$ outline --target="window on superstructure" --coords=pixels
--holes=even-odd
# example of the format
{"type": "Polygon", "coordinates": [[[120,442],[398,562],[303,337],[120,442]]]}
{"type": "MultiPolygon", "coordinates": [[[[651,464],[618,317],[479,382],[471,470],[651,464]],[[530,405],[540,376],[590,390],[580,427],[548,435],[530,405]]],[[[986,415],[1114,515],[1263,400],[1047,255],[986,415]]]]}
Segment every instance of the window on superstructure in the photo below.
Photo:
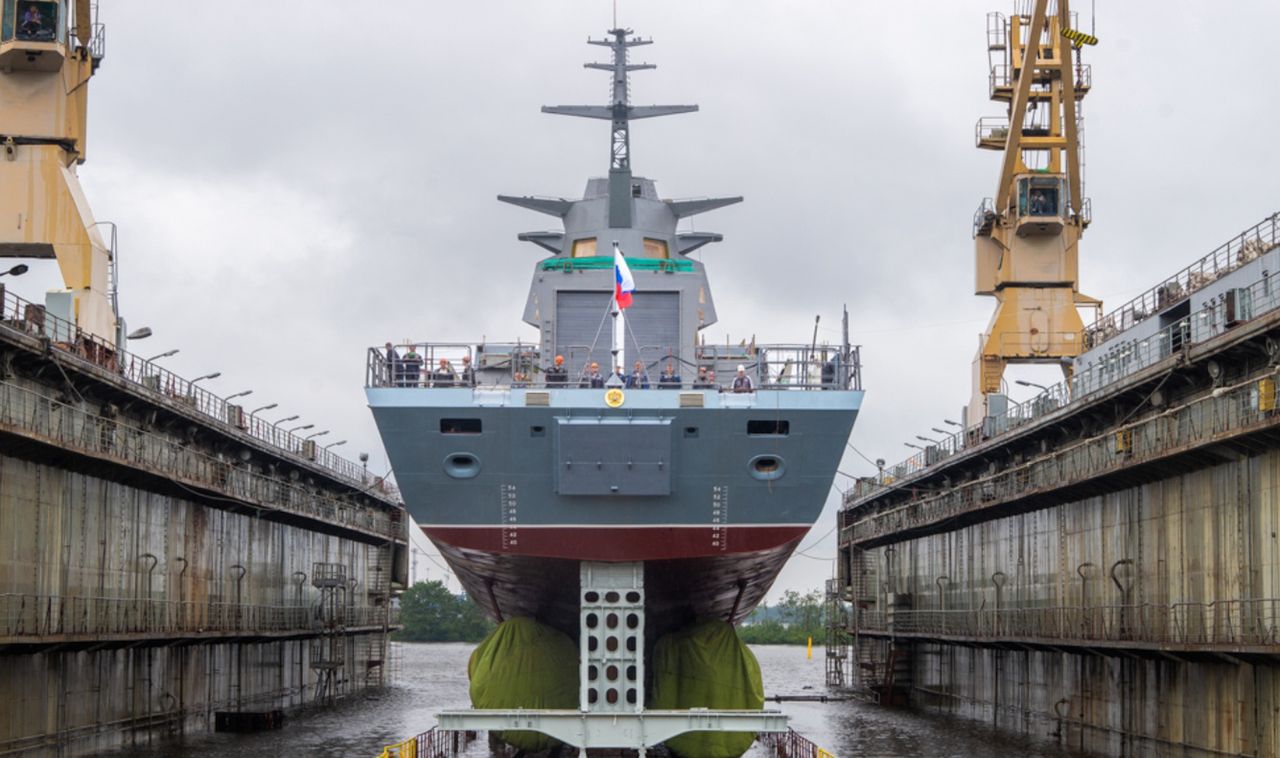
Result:
{"type": "Polygon", "coordinates": [[[668,244],[662,240],[650,238],[645,238],[643,242],[645,258],[662,259],[669,259],[668,244]]]}
{"type": "Polygon", "coordinates": [[[751,436],[785,436],[789,435],[789,421],[778,419],[756,419],[747,421],[747,433],[751,436]]]}
{"type": "Polygon", "coordinates": [[[475,418],[442,418],[440,421],[440,432],[443,434],[480,434],[482,431],[482,424],[481,419],[475,418]]]}
{"type": "Polygon", "coordinates": [[[596,256],[596,237],[578,239],[573,242],[572,253],[572,258],[583,258],[596,256]]]}

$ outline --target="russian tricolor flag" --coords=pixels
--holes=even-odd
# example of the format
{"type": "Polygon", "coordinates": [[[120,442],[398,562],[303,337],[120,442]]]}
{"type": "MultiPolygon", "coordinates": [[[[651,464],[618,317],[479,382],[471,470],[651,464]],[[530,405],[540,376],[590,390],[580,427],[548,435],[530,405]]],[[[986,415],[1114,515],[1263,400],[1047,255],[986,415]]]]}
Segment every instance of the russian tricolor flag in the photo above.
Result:
{"type": "Polygon", "coordinates": [[[632,274],[617,243],[614,243],[615,281],[615,298],[619,309],[625,309],[632,304],[633,296],[636,287],[632,274]]]}

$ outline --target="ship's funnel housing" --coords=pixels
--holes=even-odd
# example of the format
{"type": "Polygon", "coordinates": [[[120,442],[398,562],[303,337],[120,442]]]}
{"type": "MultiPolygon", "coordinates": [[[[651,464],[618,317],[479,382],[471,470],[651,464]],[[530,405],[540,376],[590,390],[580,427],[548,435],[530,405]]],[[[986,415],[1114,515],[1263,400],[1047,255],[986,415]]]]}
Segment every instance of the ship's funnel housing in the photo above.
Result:
{"type": "Polygon", "coordinates": [[[681,219],[742,201],[742,196],[675,200],[660,198],[653,180],[632,173],[629,130],[631,120],[697,111],[697,105],[630,105],[629,73],[656,67],[652,64],[628,62],[629,48],[650,44],[652,40],[633,37],[631,29],[610,29],[610,38],[587,42],[612,49],[612,63],[586,63],[587,68],[609,71],[614,79],[610,104],[543,106],[543,112],[611,121],[609,175],[589,180],[581,199],[499,195],[498,200],[561,219],[563,231],[531,231],[518,236],[553,254],[538,263],[523,320],[540,328],[543,352],[570,356],[574,366],[594,359],[607,366],[610,341],[596,328],[609,305],[614,283],[612,248],[615,241],[626,256],[637,283],[636,303],[628,314],[627,354],[637,356],[648,365],[667,359],[690,360],[698,331],[717,320],[702,263],[686,256],[704,245],[722,240],[721,234],[676,230],[681,219]]]}

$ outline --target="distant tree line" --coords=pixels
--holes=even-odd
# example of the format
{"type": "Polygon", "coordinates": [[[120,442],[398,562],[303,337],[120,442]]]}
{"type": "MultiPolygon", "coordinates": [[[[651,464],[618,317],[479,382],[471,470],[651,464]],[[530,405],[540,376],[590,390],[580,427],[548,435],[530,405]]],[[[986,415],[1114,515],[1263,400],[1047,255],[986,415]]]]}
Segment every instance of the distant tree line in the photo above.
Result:
{"type": "MultiPolygon", "coordinates": [[[[400,596],[402,630],[393,635],[397,641],[424,642],[479,642],[494,628],[494,623],[485,617],[480,608],[464,594],[453,595],[441,581],[417,582],[400,596]]],[[[811,637],[817,645],[825,641],[826,608],[821,593],[815,590],[805,594],[790,589],[775,606],[765,603],[758,606],[738,628],[738,637],[746,644],[787,644],[804,645],[811,637]]]]}
{"type": "Polygon", "coordinates": [[[738,628],[738,636],[746,644],[791,644],[804,645],[811,637],[817,645],[825,642],[826,609],[822,594],[816,590],[803,595],[794,590],[788,590],[780,602],[773,606],[761,603],[738,628]]]}
{"type": "Polygon", "coordinates": [[[484,616],[478,605],[470,600],[466,595],[453,595],[441,581],[419,582],[414,584],[400,596],[401,621],[404,627],[392,637],[399,641],[424,642],[479,642],[494,628],[494,624],[484,616]]]}

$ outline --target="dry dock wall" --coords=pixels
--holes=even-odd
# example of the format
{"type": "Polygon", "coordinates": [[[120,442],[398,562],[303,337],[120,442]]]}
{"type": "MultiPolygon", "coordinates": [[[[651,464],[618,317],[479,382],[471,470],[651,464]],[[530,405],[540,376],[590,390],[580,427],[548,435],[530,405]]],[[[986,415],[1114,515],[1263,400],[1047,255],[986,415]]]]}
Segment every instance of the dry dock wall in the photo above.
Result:
{"type": "MultiPolygon", "coordinates": [[[[870,586],[884,588],[861,604],[862,632],[889,630],[886,614],[911,646],[913,701],[1019,730],[1061,731],[1064,744],[1104,754],[1167,755],[1170,745],[1182,745],[1174,755],[1280,755],[1280,668],[1267,658],[1278,649],[1280,561],[1280,451],[1273,450],[1166,479],[1045,509],[867,550],[857,558],[870,586]],[[892,593],[896,607],[890,612],[883,598],[892,593]]],[[[887,646],[886,638],[866,635],[861,644],[887,646]]]]}
{"type": "Polygon", "coordinates": [[[404,580],[404,514],[380,483],[318,465],[313,452],[268,443],[201,411],[181,383],[134,384],[126,372],[71,344],[61,346],[10,331],[11,320],[0,323],[0,704],[0,755],[72,756],[152,743],[193,731],[212,730],[218,712],[275,711],[340,698],[389,681],[388,633],[398,625],[391,597],[404,580]]]}
{"type": "Polygon", "coordinates": [[[848,681],[888,703],[908,702],[972,717],[1009,729],[1054,734],[1065,745],[1098,754],[1148,756],[1280,755],[1280,378],[1280,314],[1275,291],[1266,278],[1249,292],[1266,311],[1225,319],[1224,309],[1243,295],[1226,293],[1170,328],[1180,337],[1151,348],[1152,340],[1129,345],[1123,333],[1106,366],[1121,367],[1104,383],[1081,376],[1070,394],[1046,395],[1025,407],[1027,414],[963,433],[959,444],[927,450],[899,475],[860,482],[840,513],[839,599],[850,604],[848,681]]]}

